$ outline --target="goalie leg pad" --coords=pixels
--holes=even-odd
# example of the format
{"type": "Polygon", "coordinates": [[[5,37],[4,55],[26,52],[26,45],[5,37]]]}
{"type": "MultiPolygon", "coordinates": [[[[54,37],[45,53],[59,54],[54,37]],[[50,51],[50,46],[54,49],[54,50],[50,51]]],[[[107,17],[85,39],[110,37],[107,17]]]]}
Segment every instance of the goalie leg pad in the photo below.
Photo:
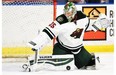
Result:
{"type": "MultiPolygon", "coordinates": [[[[46,70],[73,70],[75,68],[74,61],[74,56],[72,55],[51,55],[53,56],[49,55],[40,55],[42,56],[38,56],[37,65],[36,63],[36,69],[41,69],[39,68],[41,67],[39,65],[41,65],[42,63],[41,70],[43,68],[46,70]],[[37,67],[38,66],[38,68],[37,67]]],[[[33,66],[32,70],[34,67],[33,65],[35,64],[34,61],[34,56],[31,57],[30,56],[28,60],[31,67],[32,66],[33,66]]]]}

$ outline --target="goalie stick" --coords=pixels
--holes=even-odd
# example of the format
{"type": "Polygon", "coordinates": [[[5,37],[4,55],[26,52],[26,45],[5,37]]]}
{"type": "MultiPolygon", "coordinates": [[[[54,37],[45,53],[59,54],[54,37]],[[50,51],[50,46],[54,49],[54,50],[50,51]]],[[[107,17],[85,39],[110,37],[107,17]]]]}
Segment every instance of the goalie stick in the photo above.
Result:
{"type": "MultiPolygon", "coordinates": [[[[29,72],[32,72],[30,71],[35,72],[38,70],[39,70],[44,63],[43,61],[43,64],[42,64],[38,66],[38,59],[39,53],[38,55],[38,50],[37,50],[33,48],[32,49],[34,52],[35,50],[34,61],[33,65],[30,65],[29,68],[29,72]],[[38,68],[39,68],[39,69],[38,69],[38,68]]],[[[31,63],[30,62],[30,64],[31,64],[31,63]]]]}
{"type": "Polygon", "coordinates": [[[36,65],[37,61],[38,55],[38,50],[37,50],[33,48],[32,49],[34,52],[35,50],[35,57],[34,62],[36,65]]]}

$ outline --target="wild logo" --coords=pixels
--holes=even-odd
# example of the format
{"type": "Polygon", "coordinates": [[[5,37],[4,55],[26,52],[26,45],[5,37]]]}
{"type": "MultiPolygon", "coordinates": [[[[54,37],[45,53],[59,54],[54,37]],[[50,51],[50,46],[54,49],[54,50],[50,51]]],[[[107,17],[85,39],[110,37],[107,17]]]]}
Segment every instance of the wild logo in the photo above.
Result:
{"type": "Polygon", "coordinates": [[[79,38],[80,38],[80,37],[82,33],[83,29],[77,28],[70,36],[75,38],[73,39],[79,38]]]}
{"type": "MultiPolygon", "coordinates": [[[[96,20],[98,20],[96,19],[100,17],[99,16],[101,13],[107,15],[107,7],[105,6],[91,6],[85,7],[87,6],[83,7],[82,6],[82,10],[87,16],[87,18],[88,16],[90,20],[89,25],[92,25],[92,23],[96,20]]],[[[95,32],[90,28],[89,27],[88,25],[88,29],[87,27],[84,37],[84,40],[106,40],[106,34],[107,36],[106,29],[107,28],[102,28],[98,30],[95,32]]]]}

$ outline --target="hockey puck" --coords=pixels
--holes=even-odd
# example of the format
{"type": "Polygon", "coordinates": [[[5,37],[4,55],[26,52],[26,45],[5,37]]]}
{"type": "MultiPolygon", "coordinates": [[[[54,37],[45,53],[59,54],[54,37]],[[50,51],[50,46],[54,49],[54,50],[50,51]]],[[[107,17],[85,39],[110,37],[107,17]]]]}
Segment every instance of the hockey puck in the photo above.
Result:
{"type": "Polygon", "coordinates": [[[69,70],[72,68],[69,66],[67,66],[66,69],[69,70]]]}

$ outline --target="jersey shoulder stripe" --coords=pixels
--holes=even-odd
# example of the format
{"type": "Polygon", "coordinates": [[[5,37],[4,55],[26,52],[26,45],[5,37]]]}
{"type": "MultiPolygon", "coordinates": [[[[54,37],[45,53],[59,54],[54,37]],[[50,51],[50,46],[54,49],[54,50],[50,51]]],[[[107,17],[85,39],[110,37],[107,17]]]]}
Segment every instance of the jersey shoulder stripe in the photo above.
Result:
{"type": "Polygon", "coordinates": [[[42,31],[44,32],[51,38],[49,39],[53,39],[55,36],[53,32],[47,27],[42,31]]]}

